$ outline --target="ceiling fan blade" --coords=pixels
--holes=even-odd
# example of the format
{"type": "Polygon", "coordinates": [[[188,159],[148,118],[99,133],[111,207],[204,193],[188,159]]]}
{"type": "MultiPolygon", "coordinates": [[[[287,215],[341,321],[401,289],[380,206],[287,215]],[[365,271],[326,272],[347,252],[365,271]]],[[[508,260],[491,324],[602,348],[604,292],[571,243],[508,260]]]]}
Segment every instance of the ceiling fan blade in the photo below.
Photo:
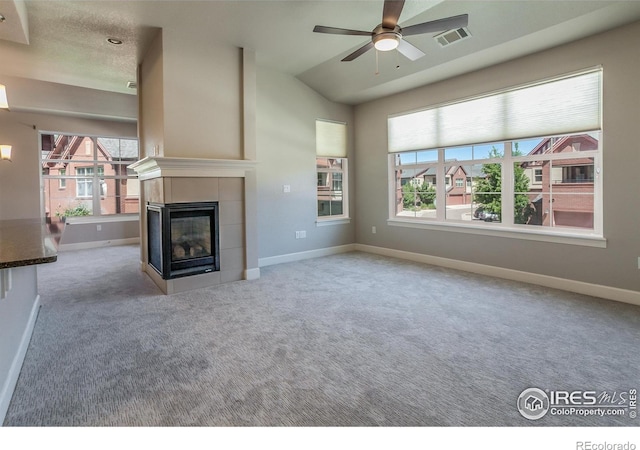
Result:
{"type": "Polygon", "coordinates": [[[373,42],[369,42],[344,58],[340,61],[346,62],[351,61],[355,59],[374,47],[374,43],[373,42]]]}
{"type": "Polygon", "coordinates": [[[316,25],[313,30],[314,32],[321,33],[341,35],[366,36],[371,36],[372,32],[363,31],[346,29],[341,28],[329,27],[316,25]]]}
{"type": "Polygon", "coordinates": [[[385,0],[384,5],[383,12],[382,27],[387,28],[393,29],[398,23],[404,4],[404,0],[385,0]]]}
{"type": "Polygon", "coordinates": [[[445,31],[467,26],[468,24],[468,14],[463,14],[446,18],[409,26],[402,29],[402,35],[407,36],[419,34],[445,31]]]}
{"type": "Polygon", "coordinates": [[[414,61],[424,56],[426,54],[410,43],[400,38],[399,44],[397,50],[406,57],[411,60],[414,61]]]}

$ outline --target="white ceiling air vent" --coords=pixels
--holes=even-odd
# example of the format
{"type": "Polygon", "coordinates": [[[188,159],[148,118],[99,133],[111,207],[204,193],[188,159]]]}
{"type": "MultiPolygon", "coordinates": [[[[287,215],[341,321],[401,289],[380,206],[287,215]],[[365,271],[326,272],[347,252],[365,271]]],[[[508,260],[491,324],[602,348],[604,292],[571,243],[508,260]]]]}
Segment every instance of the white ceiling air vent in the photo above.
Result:
{"type": "Polygon", "coordinates": [[[452,30],[449,30],[433,37],[438,42],[441,47],[444,47],[457,42],[461,41],[470,37],[471,35],[466,27],[463,27],[452,30]]]}

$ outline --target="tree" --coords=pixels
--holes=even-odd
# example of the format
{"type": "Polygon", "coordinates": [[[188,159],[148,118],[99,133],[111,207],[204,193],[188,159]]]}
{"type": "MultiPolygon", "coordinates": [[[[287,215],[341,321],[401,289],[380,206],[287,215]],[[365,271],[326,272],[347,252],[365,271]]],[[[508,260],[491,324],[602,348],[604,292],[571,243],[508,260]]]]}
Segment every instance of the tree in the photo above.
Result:
{"type": "Polygon", "coordinates": [[[404,209],[413,209],[416,205],[416,199],[415,188],[412,182],[408,182],[402,186],[402,191],[403,205],[404,209]]]}
{"type": "Polygon", "coordinates": [[[426,181],[418,187],[418,193],[421,201],[423,205],[431,206],[431,208],[434,204],[436,196],[436,191],[434,187],[429,185],[426,181]]]}
{"type": "Polygon", "coordinates": [[[428,207],[434,204],[436,193],[435,189],[426,182],[418,184],[417,180],[413,179],[409,182],[408,182],[402,186],[403,200],[403,205],[404,209],[414,209],[424,207],[428,207]]]}
{"type": "MultiPolygon", "coordinates": [[[[526,224],[534,212],[534,209],[531,205],[528,195],[526,194],[529,190],[529,178],[526,176],[524,167],[520,164],[516,163],[514,167],[514,223],[519,224],[526,224]]],[[[521,153],[518,149],[518,143],[515,143],[515,148],[513,152],[514,157],[520,155],[521,153]]]]}
{"type": "MultiPolygon", "coordinates": [[[[488,212],[495,214],[501,217],[502,213],[501,198],[501,164],[497,163],[487,163],[482,165],[482,171],[485,177],[477,179],[475,187],[474,201],[480,204],[488,212]]],[[[525,173],[525,169],[519,164],[514,164],[514,223],[519,224],[526,224],[533,211],[527,193],[529,190],[529,180],[525,173]]],[[[489,158],[500,158],[504,155],[493,146],[489,154],[489,158]]],[[[515,143],[514,156],[520,155],[517,142],[515,143]]]]}

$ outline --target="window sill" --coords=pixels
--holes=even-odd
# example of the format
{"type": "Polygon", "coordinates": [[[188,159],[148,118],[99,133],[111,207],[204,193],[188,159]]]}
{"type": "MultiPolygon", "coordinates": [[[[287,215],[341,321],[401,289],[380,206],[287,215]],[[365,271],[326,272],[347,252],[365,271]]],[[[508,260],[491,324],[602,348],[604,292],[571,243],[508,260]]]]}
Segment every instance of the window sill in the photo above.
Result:
{"type": "Polygon", "coordinates": [[[469,225],[461,223],[454,223],[428,222],[409,219],[392,218],[387,220],[387,225],[394,226],[463,233],[506,238],[537,241],[584,246],[602,248],[606,248],[607,242],[604,237],[591,234],[559,232],[555,230],[527,230],[516,228],[499,227],[488,225],[484,226],[480,224],[469,225]]]}
{"type": "Polygon", "coordinates": [[[95,216],[84,216],[66,217],[66,223],[69,224],[79,225],[80,224],[103,223],[110,222],[118,222],[139,221],[139,215],[135,213],[129,213],[127,214],[118,214],[95,216]]]}
{"type": "Polygon", "coordinates": [[[328,218],[324,219],[318,218],[316,221],[316,226],[319,227],[335,225],[349,224],[352,220],[348,217],[341,217],[339,218],[328,218]]]}

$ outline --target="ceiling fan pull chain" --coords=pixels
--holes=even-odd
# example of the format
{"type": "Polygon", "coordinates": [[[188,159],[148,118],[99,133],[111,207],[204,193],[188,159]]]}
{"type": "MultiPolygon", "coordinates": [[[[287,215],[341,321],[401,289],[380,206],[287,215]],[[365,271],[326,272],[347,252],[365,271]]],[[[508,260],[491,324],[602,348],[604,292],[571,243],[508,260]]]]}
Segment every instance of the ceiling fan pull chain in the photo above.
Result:
{"type": "Polygon", "coordinates": [[[376,68],[375,75],[379,75],[379,52],[376,48],[375,50],[376,58],[376,68]]]}

